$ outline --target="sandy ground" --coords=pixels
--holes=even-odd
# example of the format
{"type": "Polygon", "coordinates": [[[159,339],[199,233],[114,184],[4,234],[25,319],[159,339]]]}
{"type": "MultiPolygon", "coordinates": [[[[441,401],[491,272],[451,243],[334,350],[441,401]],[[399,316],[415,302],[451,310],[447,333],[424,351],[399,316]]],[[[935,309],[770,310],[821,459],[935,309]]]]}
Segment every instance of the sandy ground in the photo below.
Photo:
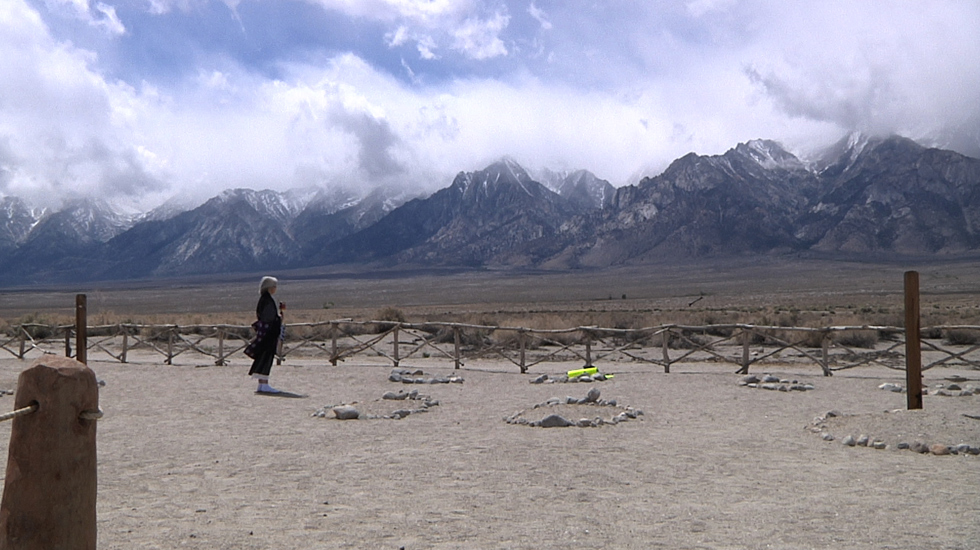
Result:
{"type": "MultiPolygon", "coordinates": [[[[903,383],[901,372],[869,367],[822,378],[817,368],[769,371],[816,385],[814,391],[786,393],[738,387],[731,366],[689,365],[670,373],[625,362],[601,366],[617,377],[604,383],[531,385],[532,375],[561,372],[580,365],[546,363],[527,376],[502,363],[471,363],[460,371],[464,384],[406,386],[386,381],[392,366],[363,360],[335,367],[312,361],[295,361],[273,368],[274,385],[310,395],[306,400],[256,396],[244,362],[222,367],[97,363],[90,365],[105,383],[99,398],[106,415],[98,425],[99,482],[98,533],[100,549],[521,548],[853,548],[980,548],[980,456],[925,456],[906,451],[848,447],[825,440],[806,429],[815,417],[835,408],[849,416],[827,428],[877,436],[980,445],[980,422],[962,414],[980,414],[980,397],[925,397],[925,411],[886,412],[904,408],[907,396],[875,389],[884,381],[903,383]],[[641,419],[593,428],[534,428],[505,423],[503,418],[552,397],[583,396],[594,385],[605,398],[643,410],[641,419]],[[417,389],[441,403],[428,412],[397,420],[341,421],[310,416],[323,405],[357,401],[376,410],[388,405],[378,400],[386,390],[417,389]]],[[[30,364],[5,358],[0,361],[0,388],[14,388],[18,373],[30,364]]],[[[956,374],[980,386],[980,371],[932,370],[925,375],[930,386],[956,374]]],[[[451,375],[453,366],[419,361],[402,364],[435,375],[451,375]]],[[[10,422],[0,424],[0,446],[6,455],[10,422]]]]}

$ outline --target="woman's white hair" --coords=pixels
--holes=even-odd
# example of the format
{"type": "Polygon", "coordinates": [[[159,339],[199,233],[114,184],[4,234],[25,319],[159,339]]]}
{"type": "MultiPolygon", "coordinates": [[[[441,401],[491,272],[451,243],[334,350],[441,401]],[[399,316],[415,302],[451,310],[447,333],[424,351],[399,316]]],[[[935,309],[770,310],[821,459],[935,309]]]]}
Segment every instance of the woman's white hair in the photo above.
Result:
{"type": "Polygon", "coordinates": [[[268,276],[262,278],[260,285],[260,292],[264,292],[268,289],[273,288],[278,286],[278,280],[274,277],[268,276]]]}

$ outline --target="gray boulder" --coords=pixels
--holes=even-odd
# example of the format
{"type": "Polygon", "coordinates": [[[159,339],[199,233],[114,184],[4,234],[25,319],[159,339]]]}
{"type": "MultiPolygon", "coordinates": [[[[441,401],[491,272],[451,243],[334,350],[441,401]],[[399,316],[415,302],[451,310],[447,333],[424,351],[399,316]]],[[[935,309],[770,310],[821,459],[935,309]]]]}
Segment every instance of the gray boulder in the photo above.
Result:
{"type": "Polygon", "coordinates": [[[334,407],[333,411],[336,417],[341,420],[349,420],[358,419],[360,415],[359,411],[352,406],[346,405],[341,405],[343,406],[334,407]]]}
{"type": "Polygon", "coordinates": [[[585,398],[585,403],[593,403],[599,400],[600,394],[600,390],[593,387],[588,392],[585,398]]]}
{"type": "Polygon", "coordinates": [[[569,427],[575,424],[561,416],[556,414],[553,414],[546,417],[541,420],[539,425],[544,428],[561,427],[569,427]]]}

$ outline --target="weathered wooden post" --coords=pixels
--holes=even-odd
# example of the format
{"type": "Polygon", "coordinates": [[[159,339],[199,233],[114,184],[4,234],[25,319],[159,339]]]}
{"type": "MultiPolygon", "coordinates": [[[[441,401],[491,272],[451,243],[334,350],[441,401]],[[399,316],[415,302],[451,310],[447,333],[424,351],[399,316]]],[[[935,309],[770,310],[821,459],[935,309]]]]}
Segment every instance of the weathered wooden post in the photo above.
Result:
{"type": "Polygon", "coordinates": [[[78,294],[76,297],[76,320],[75,324],[76,332],[76,359],[83,364],[87,364],[87,298],[85,294],[78,294]]]}
{"type": "Polygon", "coordinates": [[[120,329],[122,332],[122,342],[121,363],[127,363],[128,355],[128,327],[120,325],[120,329]]]}
{"type": "Polygon", "coordinates": [[[742,330],[742,349],[741,368],[737,373],[744,374],[748,374],[750,363],[750,331],[743,327],[742,330]]]}
{"type": "Polygon", "coordinates": [[[225,366],[224,347],[224,331],[222,327],[217,327],[218,347],[218,357],[216,361],[216,366],[225,366]]]}
{"type": "Polygon", "coordinates": [[[519,366],[521,374],[526,373],[527,369],[526,364],[526,332],[521,328],[518,332],[519,344],[519,366]]]}
{"type": "Polygon", "coordinates": [[[830,332],[824,332],[821,341],[821,367],[825,376],[833,376],[829,366],[830,362],[829,353],[829,347],[831,340],[831,336],[830,332]]]}
{"type": "Polygon", "coordinates": [[[904,275],[906,358],[907,392],[907,410],[923,409],[922,390],[921,361],[920,320],[919,274],[915,271],[907,271],[904,275]]]}
{"type": "Polygon", "coordinates": [[[591,344],[592,346],[592,335],[590,331],[585,331],[585,367],[590,368],[593,366],[592,363],[591,344]]]}
{"type": "Polygon", "coordinates": [[[662,342],[662,353],[664,365],[664,372],[669,374],[670,370],[670,365],[671,363],[669,353],[669,330],[665,330],[661,332],[662,342]]]}
{"type": "Polygon", "coordinates": [[[393,330],[393,359],[394,367],[398,367],[400,362],[399,351],[399,331],[400,325],[396,325],[393,330]]]}
{"type": "Polygon", "coordinates": [[[71,342],[70,340],[72,332],[72,326],[65,326],[64,329],[65,335],[64,333],[65,343],[65,357],[72,357],[71,342]]]}
{"type": "Polygon", "coordinates": [[[21,325],[20,329],[19,340],[19,353],[18,358],[23,360],[25,356],[25,348],[27,336],[26,330],[21,325]]]}
{"type": "Polygon", "coordinates": [[[168,337],[167,354],[166,365],[173,365],[172,361],[174,356],[173,352],[174,338],[174,334],[177,326],[168,328],[168,337]]]}
{"type": "Polygon", "coordinates": [[[338,352],[337,335],[339,328],[338,323],[334,322],[330,324],[331,340],[331,351],[330,362],[332,366],[337,366],[338,360],[338,352]]]}
{"type": "Polygon", "coordinates": [[[454,335],[454,355],[455,363],[454,370],[458,370],[461,365],[461,344],[460,327],[454,325],[453,329],[454,335]]]}
{"type": "Polygon", "coordinates": [[[13,418],[2,501],[0,505],[0,550],[36,550],[41,549],[92,550],[96,548],[96,501],[97,483],[96,420],[99,416],[98,387],[94,373],[79,361],[53,355],[44,355],[20,375],[15,400],[15,409],[38,406],[32,413],[13,418]]]}

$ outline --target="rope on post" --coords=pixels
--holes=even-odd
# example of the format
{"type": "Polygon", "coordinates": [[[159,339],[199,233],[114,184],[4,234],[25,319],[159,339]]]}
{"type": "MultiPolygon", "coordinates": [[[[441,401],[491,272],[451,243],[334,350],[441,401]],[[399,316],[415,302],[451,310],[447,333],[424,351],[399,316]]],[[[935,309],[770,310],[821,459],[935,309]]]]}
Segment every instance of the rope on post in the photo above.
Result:
{"type": "Polygon", "coordinates": [[[100,409],[92,411],[83,411],[79,414],[79,418],[83,420],[99,420],[104,416],[104,412],[100,409]]]}
{"type": "Polygon", "coordinates": [[[0,414],[0,422],[7,421],[17,417],[26,415],[35,412],[39,407],[37,403],[34,403],[28,406],[18,409],[8,413],[0,414]]]}

